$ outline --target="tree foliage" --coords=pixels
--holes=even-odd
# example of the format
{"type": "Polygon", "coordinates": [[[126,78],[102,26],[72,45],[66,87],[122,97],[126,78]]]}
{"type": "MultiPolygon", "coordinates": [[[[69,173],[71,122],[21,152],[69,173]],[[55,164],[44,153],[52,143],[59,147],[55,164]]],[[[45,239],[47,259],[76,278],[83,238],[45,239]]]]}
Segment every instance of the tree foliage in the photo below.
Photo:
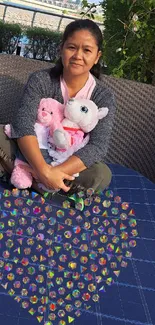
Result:
{"type": "MultiPolygon", "coordinates": [[[[155,84],[155,0],[106,0],[99,2],[103,9],[103,17],[105,30],[104,31],[104,48],[103,59],[107,66],[107,73],[118,77],[122,77],[138,81],[155,84]]],[[[92,13],[90,9],[88,13],[92,13]]]]}

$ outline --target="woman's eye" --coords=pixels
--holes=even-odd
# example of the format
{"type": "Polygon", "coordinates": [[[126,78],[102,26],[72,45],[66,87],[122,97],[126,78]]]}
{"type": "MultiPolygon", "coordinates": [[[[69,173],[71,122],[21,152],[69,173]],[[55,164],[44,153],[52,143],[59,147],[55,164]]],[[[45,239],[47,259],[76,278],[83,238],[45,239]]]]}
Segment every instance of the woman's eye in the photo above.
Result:
{"type": "Polygon", "coordinates": [[[92,52],[88,49],[85,49],[85,52],[92,52]]]}
{"type": "Polygon", "coordinates": [[[70,46],[67,48],[74,50],[76,48],[74,46],[70,46]]]}
{"type": "Polygon", "coordinates": [[[81,108],[81,112],[86,113],[88,112],[88,108],[86,106],[82,106],[81,108]]]}

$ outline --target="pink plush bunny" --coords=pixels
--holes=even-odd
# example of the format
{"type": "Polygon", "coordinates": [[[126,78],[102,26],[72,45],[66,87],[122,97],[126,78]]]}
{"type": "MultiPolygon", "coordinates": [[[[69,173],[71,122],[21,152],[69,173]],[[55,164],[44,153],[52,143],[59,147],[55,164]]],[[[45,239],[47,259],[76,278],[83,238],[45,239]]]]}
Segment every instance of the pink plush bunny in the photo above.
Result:
{"type": "Polygon", "coordinates": [[[65,117],[61,123],[61,127],[55,130],[53,134],[53,139],[58,151],[59,150],[62,151],[68,150],[71,146],[75,147],[79,146],[83,141],[85,133],[88,133],[94,129],[100,119],[105,118],[108,113],[108,108],[106,107],[98,108],[96,104],[92,101],[88,99],[79,99],[73,98],[67,101],[64,111],[64,115],[65,117]]]}
{"type": "MultiPolygon", "coordinates": [[[[55,100],[51,98],[43,98],[40,102],[38,109],[37,116],[37,120],[34,126],[35,132],[36,133],[40,149],[48,150],[48,139],[51,133],[52,135],[54,131],[54,130],[60,127],[63,117],[64,105],[61,104],[55,100]]],[[[17,158],[16,157],[14,164],[14,168],[11,177],[11,183],[16,187],[20,189],[22,189],[27,188],[32,186],[32,177],[31,173],[23,169],[21,166],[30,166],[25,162],[17,158]]],[[[11,138],[11,129],[10,125],[6,125],[5,128],[5,132],[9,138],[10,136],[11,138]]]]}

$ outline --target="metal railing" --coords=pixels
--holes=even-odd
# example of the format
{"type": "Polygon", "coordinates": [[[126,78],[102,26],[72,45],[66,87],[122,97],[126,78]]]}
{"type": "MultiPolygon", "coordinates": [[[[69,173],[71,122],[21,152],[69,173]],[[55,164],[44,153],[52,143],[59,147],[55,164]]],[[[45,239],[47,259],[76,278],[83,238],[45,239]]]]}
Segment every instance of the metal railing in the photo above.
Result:
{"type": "MultiPolygon", "coordinates": [[[[76,17],[72,15],[60,14],[52,12],[47,12],[49,11],[24,5],[20,5],[9,2],[6,3],[0,2],[0,6],[4,6],[4,10],[2,18],[3,21],[7,21],[9,20],[7,16],[8,10],[8,8],[13,8],[13,9],[17,8],[19,10],[27,12],[27,11],[32,13],[32,15],[30,18],[29,24],[31,27],[36,26],[47,27],[59,31],[63,31],[66,26],[70,21],[79,19],[79,17],[76,17]],[[51,17],[54,19],[50,22],[44,21],[44,19],[40,17],[40,20],[39,17],[37,22],[37,15],[46,15],[46,17],[51,17]]],[[[13,21],[17,23],[26,24],[27,26],[28,21],[22,18],[17,15],[16,19],[13,20],[13,21]]],[[[103,24],[98,22],[97,23],[102,30],[103,28],[103,24]]],[[[10,16],[10,22],[12,22],[12,19],[10,16]]],[[[50,10],[52,10],[52,6],[51,8],[49,7],[50,10]]],[[[38,1],[38,5],[40,5],[39,3],[38,1]]]]}

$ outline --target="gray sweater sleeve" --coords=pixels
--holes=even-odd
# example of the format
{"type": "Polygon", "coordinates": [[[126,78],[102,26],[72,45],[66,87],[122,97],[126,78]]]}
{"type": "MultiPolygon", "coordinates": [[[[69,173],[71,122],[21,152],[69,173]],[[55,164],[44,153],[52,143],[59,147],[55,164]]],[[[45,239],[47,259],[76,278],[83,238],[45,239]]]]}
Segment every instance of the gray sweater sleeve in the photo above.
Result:
{"type": "Polygon", "coordinates": [[[91,100],[93,100],[99,108],[102,107],[108,107],[109,109],[108,115],[104,118],[100,120],[95,128],[90,134],[90,139],[88,144],[83,148],[78,151],[74,154],[82,160],[86,167],[90,167],[92,165],[96,162],[105,161],[106,154],[108,149],[109,142],[112,129],[115,112],[115,103],[114,96],[110,91],[109,89],[104,87],[98,82],[98,84],[92,95],[91,100]]]}
{"type": "Polygon", "coordinates": [[[30,76],[26,86],[25,87],[22,99],[19,107],[13,120],[12,121],[11,130],[12,138],[19,138],[28,135],[35,135],[34,126],[36,119],[38,106],[40,102],[41,98],[42,98],[46,97],[46,93],[47,93],[44,80],[46,79],[47,85],[49,81],[49,73],[45,71],[40,71],[35,73],[34,73],[30,76]]]}

